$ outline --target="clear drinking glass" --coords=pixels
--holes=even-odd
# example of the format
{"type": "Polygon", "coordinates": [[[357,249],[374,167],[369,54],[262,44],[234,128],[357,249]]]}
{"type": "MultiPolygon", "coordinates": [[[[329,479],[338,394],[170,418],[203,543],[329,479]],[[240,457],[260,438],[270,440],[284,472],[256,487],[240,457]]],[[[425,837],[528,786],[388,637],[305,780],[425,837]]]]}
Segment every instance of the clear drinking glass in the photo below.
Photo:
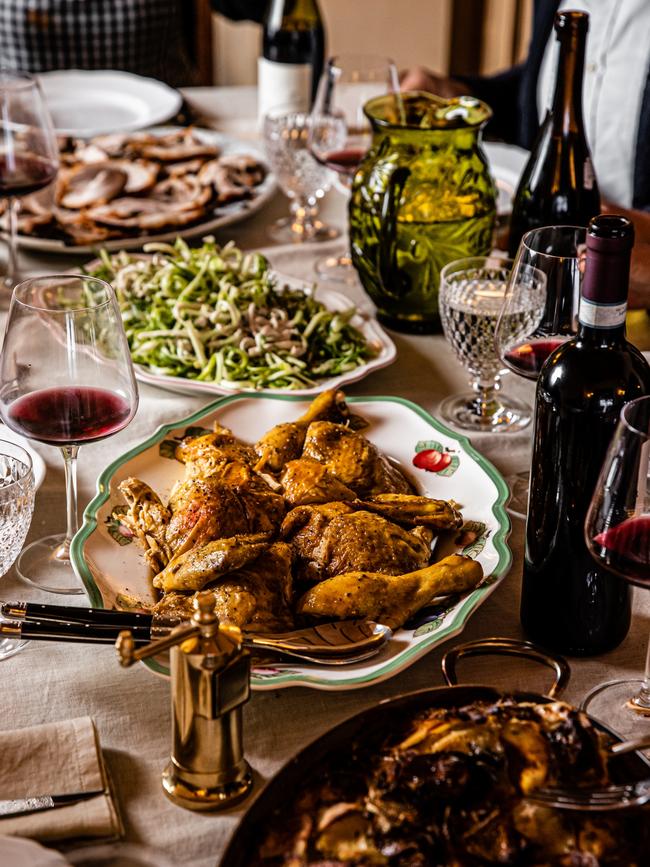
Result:
{"type": "MultiPolygon", "coordinates": [[[[629,582],[641,587],[650,588],[650,395],[630,402],[623,407],[618,425],[605,459],[585,521],[585,540],[592,556],[601,566],[629,582]]],[[[644,677],[612,681],[600,685],[589,693],[582,706],[626,739],[650,734],[650,647],[649,643],[644,677]]]]}
{"type": "MultiPolygon", "coordinates": [[[[6,574],[16,559],[22,547],[30,525],[34,508],[35,486],[31,458],[28,452],[18,445],[8,441],[0,440],[0,575],[6,574]]],[[[6,658],[17,652],[26,643],[8,638],[0,639],[0,659],[6,658]]]]}
{"type": "Polygon", "coordinates": [[[17,268],[16,251],[17,211],[19,205],[17,198],[38,191],[52,182],[56,175],[59,163],[57,142],[50,116],[40,87],[36,79],[27,74],[0,68],[0,200],[6,200],[6,210],[8,226],[8,261],[3,281],[6,288],[12,289],[16,281],[17,268]]]}
{"type": "MultiPolygon", "coordinates": [[[[494,337],[496,324],[502,308],[508,282],[511,278],[512,261],[493,257],[470,257],[449,263],[441,271],[439,307],[444,334],[459,361],[470,372],[472,392],[447,397],[440,405],[440,414],[446,421],[464,429],[478,431],[514,431],[522,429],[530,422],[531,410],[527,405],[501,394],[502,363],[495,350],[494,337]]],[[[519,268],[516,277],[520,293],[520,304],[512,307],[506,318],[512,329],[527,330],[542,318],[545,300],[545,277],[540,271],[530,268],[519,268]]]]}
{"type": "MultiPolygon", "coordinates": [[[[577,318],[586,241],[586,228],[573,226],[551,226],[532,230],[523,236],[514,261],[512,277],[507,286],[501,314],[496,326],[495,341],[498,354],[506,368],[517,375],[535,381],[544,362],[559,345],[576,334],[578,329],[577,318]],[[528,320],[528,328],[512,328],[512,311],[519,310],[531,291],[518,280],[518,272],[532,267],[543,273],[546,278],[544,289],[545,303],[542,317],[528,320]]],[[[508,511],[517,517],[526,518],[529,482],[529,472],[521,472],[507,478],[511,493],[508,511]]]]}
{"type": "Polygon", "coordinates": [[[15,288],[9,309],[0,364],[0,415],[8,427],[25,437],[60,448],[65,464],[67,504],[67,533],[35,541],[25,548],[16,563],[17,573],[24,579],[49,592],[75,594],[85,592],[70,569],[69,556],[70,543],[78,528],[76,468],[76,458],[81,444],[95,442],[118,432],[129,423],[137,408],[138,396],[128,345],[115,295],[110,285],[101,280],[80,275],[57,275],[26,280],[15,288]]]}
{"type": "Polygon", "coordinates": [[[332,240],[340,233],[335,229],[322,223],[318,218],[318,202],[332,186],[333,172],[316,161],[309,150],[309,138],[311,126],[311,117],[309,113],[282,108],[272,110],[264,119],[264,138],[266,153],[279,185],[290,201],[291,216],[277,221],[271,227],[268,234],[279,243],[332,240]]]}
{"type": "MultiPolygon", "coordinates": [[[[309,143],[312,154],[320,163],[336,172],[341,185],[349,192],[353,176],[372,143],[372,130],[363,108],[368,99],[399,90],[398,72],[393,61],[385,57],[361,54],[342,54],[329,59],[322,73],[312,111],[309,143]]],[[[340,252],[318,260],[315,266],[317,273],[328,279],[343,282],[356,282],[357,276],[347,249],[341,248],[340,252]]]]}

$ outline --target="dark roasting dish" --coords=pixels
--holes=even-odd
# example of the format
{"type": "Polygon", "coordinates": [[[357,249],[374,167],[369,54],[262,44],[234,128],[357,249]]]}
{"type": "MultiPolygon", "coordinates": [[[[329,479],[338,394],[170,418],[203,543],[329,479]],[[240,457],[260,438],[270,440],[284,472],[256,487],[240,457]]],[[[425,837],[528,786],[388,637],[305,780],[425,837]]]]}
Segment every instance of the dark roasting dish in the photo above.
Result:
{"type": "Polygon", "coordinates": [[[641,810],[593,814],[562,812],[538,805],[524,796],[540,785],[580,783],[589,786],[648,778],[650,767],[638,753],[609,759],[604,748],[617,738],[585,714],[552,697],[526,693],[506,695],[486,686],[453,686],[424,691],[385,701],[347,720],[304,749],[276,775],[244,817],[221,863],[222,867],[482,867],[486,865],[532,865],[542,867],[633,867],[650,864],[650,814],[641,810]]]}

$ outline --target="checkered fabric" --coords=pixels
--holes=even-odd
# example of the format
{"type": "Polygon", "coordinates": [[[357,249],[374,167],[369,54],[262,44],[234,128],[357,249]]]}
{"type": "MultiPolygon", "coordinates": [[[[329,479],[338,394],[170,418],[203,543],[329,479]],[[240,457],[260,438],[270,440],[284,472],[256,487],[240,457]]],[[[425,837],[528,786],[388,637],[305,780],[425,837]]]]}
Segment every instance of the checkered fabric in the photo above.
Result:
{"type": "Polygon", "coordinates": [[[117,69],[155,77],[176,84],[188,82],[188,67],[182,7],[191,0],[0,0],[0,63],[12,69],[35,73],[58,69],[117,69]]]}

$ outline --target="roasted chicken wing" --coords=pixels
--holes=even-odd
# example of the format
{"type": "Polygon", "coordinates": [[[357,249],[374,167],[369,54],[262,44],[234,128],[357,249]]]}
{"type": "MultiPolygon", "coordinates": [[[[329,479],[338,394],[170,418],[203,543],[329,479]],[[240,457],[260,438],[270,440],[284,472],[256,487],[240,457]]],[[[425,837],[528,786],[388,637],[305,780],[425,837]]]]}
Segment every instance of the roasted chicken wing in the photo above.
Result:
{"type": "Polygon", "coordinates": [[[234,536],[215,540],[204,545],[195,547],[172,559],[165,568],[154,578],[153,585],[164,592],[174,591],[198,591],[204,586],[216,580],[223,575],[243,567],[255,560],[269,547],[270,542],[267,536],[258,534],[234,536]]]}
{"type": "Polygon", "coordinates": [[[288,462],[285,466],[280,479],[283,495],[288,504],[293,506],[341,501],[347,501],[356,499],[355,493],[331,474],[324,465],[316,461],[304,458],[288,462]]]}
{"type": "Polygon", "coordinates": [[[206,477],[221,470],[224,465],[233,461],[253,465],[257,458],[253,447],[240,442],[236,439],[230,430],[215,423],[215,430],[210,433],[184,439],[177,447],[175,451],[176,458],[186,465],[186,475],[206,477]]]}
{"type": "Polygon", "coordinates": [[[295,421],[277,425],[260,438],[254,447],[259,459],[256,465],[256,470],[274,473],[280,472],[286,463],[299,457],[301,453],[307,429],[312,422],[318,419],[326,419],[344,423],[349,420],[350,416],[343,392],[329,389],[317,396],[304,414],[295,421]]]}
{"type": "Polygon", "coordinates": [[[146,560],[151,568],[157,572],[167,564],[171,556],[171,549],[165,537],[170,519],[170,513],[158,496],[147,484],[137,478],[128,478],[119,484],[119,489],[128,503],[128,511],[122,518],[135,534],[143,548],[146,560]]]}
{"type": "Polygon", "coordinates": [[[331,577],[308,590],[298,602],[297,609],[299,613],[336,619],[365,618],[379,622],[396,629],[403,625],[411,616],[437,596],[457,592],[462,592],[476,587],[483,577],[482,566],[476,561],[460,555],[452,555],[434,564],[403,575],[388,575],[376,572],[353,571],[331,577]]]}

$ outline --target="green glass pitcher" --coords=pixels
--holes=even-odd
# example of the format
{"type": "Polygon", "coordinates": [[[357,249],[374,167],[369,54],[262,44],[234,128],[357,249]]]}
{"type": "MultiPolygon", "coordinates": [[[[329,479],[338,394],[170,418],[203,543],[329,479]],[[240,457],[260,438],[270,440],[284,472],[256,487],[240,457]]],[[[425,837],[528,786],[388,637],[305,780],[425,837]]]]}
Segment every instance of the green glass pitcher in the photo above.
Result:
{"type": "Polygon", "coordinates": [[[438,309],[439,274],[443,266],[453,260],[490,253],[495,216],[495,188],[481,144],[481,130],[491,115],[488,105],[470,96],[447,100],[422,91],[382,95],[369,101],[363,109],[373,129],[372,144],[353,181],[349,209],[349,225],[352,260],[363,285],[377,307],[378,319],[394,329],[425,334],[441,330],[438,309]]]}

